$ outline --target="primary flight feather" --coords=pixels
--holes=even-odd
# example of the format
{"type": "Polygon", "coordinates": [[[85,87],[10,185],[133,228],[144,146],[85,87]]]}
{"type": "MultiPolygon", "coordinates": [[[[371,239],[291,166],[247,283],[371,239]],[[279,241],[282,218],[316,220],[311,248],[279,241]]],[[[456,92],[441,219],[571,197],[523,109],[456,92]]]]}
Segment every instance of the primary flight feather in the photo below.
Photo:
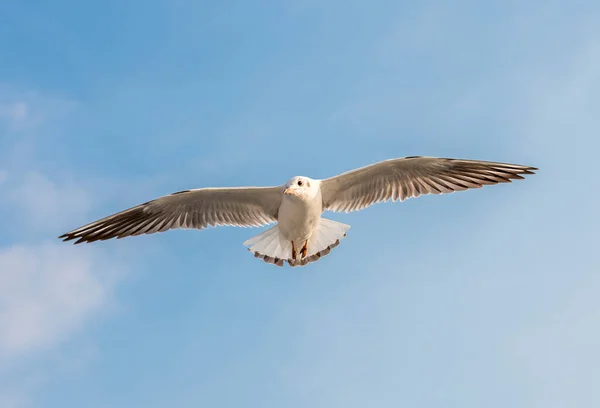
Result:
{"type": "Polygon", "coordinates": [[[383,161],[322,180],[300,176],[294,177],[282,186],[263,187],[205,188],[188,190],[170,194],[120,212],[73,230],[60,236],[64,241],[75,240],[75,244],[160,232],[177,228],[203,228],[223,225],[246,227],[255,227],[277,222],[275,226],[244,242],[255,256],[275,265],[282,266],[286,262],[291,266],[303,265],[319,259],[340,243],[350,226],[320,217],[324,211],[347,212],[360,210],[378,202],[403,200],[425,194],[440,194],[480,187],[484,185],[510,182],[514,179],[523,179],[525,174],[534,174],[535,167],[495,162],[416,156],[383,161]]]}

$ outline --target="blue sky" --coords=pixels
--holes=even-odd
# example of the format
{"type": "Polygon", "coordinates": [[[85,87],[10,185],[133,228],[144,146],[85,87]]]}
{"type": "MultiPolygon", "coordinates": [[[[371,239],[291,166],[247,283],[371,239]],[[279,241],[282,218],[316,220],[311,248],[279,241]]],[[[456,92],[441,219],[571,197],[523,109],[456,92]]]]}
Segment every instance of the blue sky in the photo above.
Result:
{"type": "Polygon", "coordinates": [[[600,126],[600,5],[596,1],[460,2],[225,1],[221,2],[162,1],[42,2],[9,0],[0,6],[0,210],[5,214],[0,231],[0,407],[43,407],[365,407],[554,407],[599,405],[600,351],[600,262],[597,256],[600,196],[595,178],[600,126]],[[170,192],[195,187],[280,184],[295,174],[321,178],[389,157],[428,155],[512,162],[540,167],[539,174],[514,184],[374,206],[360,213],[326,215],[351,225],[347,239],[326,258],[305,268],[276,268],[251,257],[241,243],[261,230],[225,228],[167,233],[73,247],[56,239],[59,234],[95,219],[170,192]]]}

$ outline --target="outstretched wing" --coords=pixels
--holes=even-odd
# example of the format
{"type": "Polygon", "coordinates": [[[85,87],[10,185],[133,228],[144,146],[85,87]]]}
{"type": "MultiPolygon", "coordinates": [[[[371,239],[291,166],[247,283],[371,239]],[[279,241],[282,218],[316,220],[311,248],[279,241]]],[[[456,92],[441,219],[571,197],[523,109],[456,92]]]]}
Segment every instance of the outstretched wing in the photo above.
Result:
{"type": "Polygon", "coordinates": [[[396,201],[427,194],[451,193],[472,188],[479,188],[485,185],[509,182],[513,179],[523,179],[522,174],[532,174],[538,168],[512,164],[482,161],[417,156],[387,160],[347,172],[321,181],[321,188],[324,210],[343,212],[358,211],[378,202],[391,200],[396,201]]]}
{"type": "Polygon", "coordinates": [[[232,226],[249,227],[265,225],[276,221],[279,207],[282,197],[283,187],[237,187],[233,188],[205,188],[184,191],[164,196],[96,221],[64,234],[59,237],[66,241],[78,239],[74,244],[160,232],[177,228],[192,228],[201,229],[210,226],[228,225],[232,226]]]}

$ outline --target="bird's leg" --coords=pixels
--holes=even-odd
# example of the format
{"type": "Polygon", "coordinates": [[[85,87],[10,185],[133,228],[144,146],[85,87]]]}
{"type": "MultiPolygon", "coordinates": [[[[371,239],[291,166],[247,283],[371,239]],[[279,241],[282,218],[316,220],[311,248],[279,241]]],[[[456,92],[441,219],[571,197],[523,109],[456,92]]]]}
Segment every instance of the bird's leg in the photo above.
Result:
{"type": "Polygon", "coordinates": [[[302,258],[306,257],[308,248],[307,245],[308,245],[308,241],[305,241],[305,242],[300,252],[302,258]]]}
{"type": "Polygon", "coordinates": [[[292,259],[296,260],[296,254],[297,254],[295,246],[294,241],[291,241],[292,247],[292,259]]]}

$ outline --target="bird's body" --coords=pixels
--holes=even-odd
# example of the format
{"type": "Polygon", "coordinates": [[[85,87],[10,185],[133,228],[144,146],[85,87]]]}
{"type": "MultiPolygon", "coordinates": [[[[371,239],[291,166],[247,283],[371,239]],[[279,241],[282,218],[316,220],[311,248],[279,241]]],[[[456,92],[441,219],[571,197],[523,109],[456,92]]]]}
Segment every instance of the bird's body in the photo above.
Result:
{"type": "Polygon", "coordinates": [[[302,265],[318,259],[339,244],[339,240],[343,238],[350,226],[338,222],[322,218],[323,204],[319,180],[314,180],[307,177],[298,176],[289,180],[283,192],[278,211],[277,225],[245,242],[244,243],[256,256],[276,265],[283,265],[284,259],[291,266],[302,265]]]}
{"type": "MultiPolygon", "coordinates": [[[[315,189],[315,194],[300,197],[294,194],[284,194],[278,213],[278,225],[281,236],[287,240],[297,242],[303,242],[309,239],[319,222],[323,211],[321,194],[319,189],[315,189]]],[[[308,181],[307,177],[302,178],[306,182],[316,183],[315,179],[308,181]]]]}
{"type": "Polygon", "coordinates": [[[327,210],[346,212],[360,210],[380,201],[395,201],[427,194],[449,193],[523,178],[520,174],[532,174],[537,168],[503,163],[416,156],[383,161],[322,180],[299,176],[291,178],[285,185],[269,187],[206,188],[182,191],[153,200],[86,225],[61,236],[65,241],[76,239],[78,243],[160,232],[176,228],[191,228],[202,229],[209,226],[226,225],[249,227],[278,222],[275,226],[244,242],[255,256],[275,265],[282,266],[286,260],[290,266],[303,265],[318,260],[338,244],[351,226],[323,218],[322,213],[327,210]]]}

